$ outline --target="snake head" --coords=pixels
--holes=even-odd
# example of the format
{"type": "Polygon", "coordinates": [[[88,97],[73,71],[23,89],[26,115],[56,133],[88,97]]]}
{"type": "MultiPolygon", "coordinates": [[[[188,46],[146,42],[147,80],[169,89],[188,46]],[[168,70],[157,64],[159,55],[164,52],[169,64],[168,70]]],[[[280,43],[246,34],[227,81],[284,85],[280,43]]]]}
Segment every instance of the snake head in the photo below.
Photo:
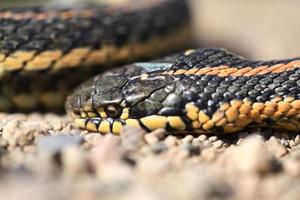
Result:
{"type": "Polygon", "coordinates": [[[68,99],[66,105],[67,112],[74,120],[76,125],[82,128],[103,133],[111,132],[116,134],[120,133],[122,126],[125,125],[136,126],[148,129],[143,122],[143,118],[157,115],[159,111],[163,107],[159,99],[159,94],[156,92],[164,89],[174,81],[172,76],[167,74],[157,73],[158,70],[147,66],[135,64],[126,67],[113,70],[97,76],[81,85],[68,99]],[[156,72],[151,73],[151,69],[156,72]]]}

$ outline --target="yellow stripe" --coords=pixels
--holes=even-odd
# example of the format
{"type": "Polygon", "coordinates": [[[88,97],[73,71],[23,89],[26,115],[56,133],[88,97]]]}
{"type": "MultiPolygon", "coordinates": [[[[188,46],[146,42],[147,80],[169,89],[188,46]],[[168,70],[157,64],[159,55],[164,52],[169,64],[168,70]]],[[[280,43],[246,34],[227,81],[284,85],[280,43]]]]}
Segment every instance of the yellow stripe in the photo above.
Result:
{"type": "Polygon", "coordinates": [[[109,63],[128,60],[143,56],[154,56],[167,51],[171,48],[174,49],[181,47],[188,41],[190,34],[190,28],[183,24],[182,26],[178,27],[177,31],[173,31],[164,35],[155,36],[144,42],[134,42],[125,44],[121,47],[112,46],[112,45],[103,46],[101,49],[93,50],[88,47],[82,47],[73,49],[64,55],[62,51],[58,50],[48,50],[40,53],[33,51],[19,51],[19,50],[8,55],[0,54],[0,69],[3,73],[21,69],[26,71],[43,70],[52,68],[54,71],[65,68],[87,66],[95,66],[107,63],[109,63]]]}

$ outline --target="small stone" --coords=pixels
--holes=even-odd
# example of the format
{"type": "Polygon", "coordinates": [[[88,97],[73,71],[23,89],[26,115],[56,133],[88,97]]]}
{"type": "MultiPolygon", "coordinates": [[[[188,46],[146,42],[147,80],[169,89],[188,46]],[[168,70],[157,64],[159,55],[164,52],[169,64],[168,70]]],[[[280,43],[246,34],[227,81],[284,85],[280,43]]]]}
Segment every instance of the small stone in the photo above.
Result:
{"type": "Polygon", "coordinates": [[[69,146],[79,146],[83,140],[83,139],[81,136],[77,135],[57,135],[53,136],[48,136],[40,138],[37,143],[38,149],[39,152],[42,153],[55,154],[60,152],[65,148],[69,146]]]}
{"type": "Polygon", "coordinates": [[[66,117],[62,118],[57,115],[53,114],[47,114],[44,116],[44,120],[51,125],[53,130],[58,131],[62,130],[63,128],[67,126],[68,122],[67,124],[67,119],[66,117]]]}
{"type": "Polygon", "coordinates": [[[210,148],[205,148],[207,149],[203,149],[201,153],[201,158],[206,161],[214,161],[216,159],[217,155],[214,149],[210,148]]]}
{"type": "Polygon", "coordinates": [[[207,136],[205,135],[202,135],[198,136],[197,140],[198,138],[201,142],[205,142],[203,141],[207,140],[207,136]]]}
{"type": "Polygon", "coordinates": [[[161,128],[160,128],[158,129],[157,129],[151,132],[151,134],[155,135],[155,136],[161,140],[162,139],[166,136],[166,130],[161,128]]]}
{"type": "Polygon", "coordinates": [[[145,144],[144,137],[144,135],[147,133],[141,128],[136,128],[128,126],[125,126],[122,130],[121,136],[122,142],[123,147],[127,150],[136,150],[145,144]]]}
{"type": "Polygon", "coordinates": [[[84,154],[83,153],[79,148],[78,146],[69,146],[65,148],[64,149],[62,153],[62,161],[64,169],[64,173],[68,176],[75,176],[87,170],[87,168],[84,154]]]}
{"type": "Polygon", "coordinates": [[[187,144],[183,144],[179,147],[182,149],[189,152],[190,155],[199,155],[200,151],[200,148],[197,146],[193,146],[192,144],[186,143],[187,144]]]}
{"type": "Polygon", "coordinates": [[[292,147],[296,146],[296,144],[294,140],[290,140],[289,142],[289,146],[292,147]]]}
{"type": "Polygon", "coordinates": [[[300,144],[300,135],[297,135],[295,138],[295,144],[300,144]]]}
{"type": "Polygon", "coordinates": [[[202,143],[204,147],[209,148],[207,147],[212,147],[212,143],[208,140],[204,140],[206,141],[202,141],[204,142],[202,143]]]}
{"type": "Polygon", "coordinates": [[[136,169],[138,177],[142,180],[149,182],[149,181],[152,182],[157,183],[157,180],[161,179],[162,176],[170,170],[170,163],[169,159],[162,159],[159,157],[152,155],[148,156],[146,156],[141,158],[139,161],[139,165],[137,165],[137,169],[136,169]]]}
{"type": "Polygon", "coordinates": [[[152,152],[158,154],[163,152],[167,150],[168,149],[166,145],[164,143],[160,142],[156,143],[150,146],[150,148],[152,152]]]}
{"type": "Polygon", "coordinates": [[[287,148],[288,146],[289,148],[289,143],[287,139],[282,138],[281,141],[280,141],[283,146],[287,148]]]}
{"type": "Polygon", "coordinates": [[[167,147],[174,147],[178,145],[178,141],[176,137],[171,135],[169,135],[169,137],[168,135],[164,141],[164,143],[165,143],[167,147]]]}
{"type": "Polygon", "coordinates": [[[201,142],[198,138],[194,138],[192,142],[192,145],[197,146],[198,146],[202,143],[201,142]]]}
{"type": "Polygon", "coordinates": [[[100,139],[104,137],[104,136],[98,133],[90,133],[83,136],[83,137],[86,143],[90,144],[91,145],[95,145],[100,139]]]}
{"type": "Polygon", "coordinates": [[[147,144],[154,144],[159,142],[159,138],[154,135],[150,133],[151,134],[146,134],[144,137],[145,140],[147,144]]]}
{"type": "Polygon", "coordinates": [[[36,153],[37,149],[35,145],[27,145],[29,146],[25,146],[23,149],[24,152],[29,153],[31,154],[36,153]]]}
{"type": "Polygon", "coordinates": [[[207,139],[212,142],[218,141],[216,140],[218,139],[217,136],[212,136],[207,139]]]}
{"type": "Polygon", "coordinates": [[[294,159],[289,159],[284,162],[283,163],[283,167],[287,174],[293,177],[299,177],[300,175],[300,162],[294,159]]]}
{"type": "Polygon", "coordinates": [[[152,153],[151,149],[149,145],[145,145],[143,146],[139,149],[139,153],[142,155],[147,155],[152,153]]]}
{"type": "Polygon", "coordinates": [[[190,157],[190,152],[187,150],[181,150],[177,152],[177,153],[172,160],[176,167],[177,166],[182,166],[186,160],[190,157]]]}
{"type": "Polygon", "coordinates": [[[121,142],[120,137],[111,134],[107,134],[100,140],[95,145],[91,150],[91,161],[95,169],[99,168],[104,163],[113,162],[117,162],[121,159],[120,146],[121,142]]]}
{"type": "Polygon", "coordinates": [[[192,135],[188,135],[186,136],[182,139],[182,143],[185,144],[191,144],[194,138],[192,135]]]}
{"type": "Polygon", "coordinates": [[[224,143],[222,140],[218,140],[214,142],[213,143],[213,147],[218,149],[222,147],[224,143]]]}
{"type": "Polygon", "coordinates": [[[246,173],[257,174],[264,174],[268,172],[272,169],[273,162],[273,158],[272,156],[267,150],[263,144],[263,140],[260,138],[255,136],[251,136],[251,137],[246,139],[237,149],[233,154],[233,165],[239,170],[246,173]]]}
{"type": "Polygon", "coordinates": [[[3,139],[7,141],[7,143],[11,146],[23,146],[32,144],[33,141],[35,136],[48,134],[47,130],[43,129],[43,127],[37,122],[22,121],[13,120],[9,122],[8,122],[3,129],[2,134],[3,139]]]}
{"type": "Polygon", "coordinates": [[[271,153],[275,155],[276,158],[279,158],[287,154],[288,152],[288,151],[273,135],[266,143],[268,148],[271,153]]]}

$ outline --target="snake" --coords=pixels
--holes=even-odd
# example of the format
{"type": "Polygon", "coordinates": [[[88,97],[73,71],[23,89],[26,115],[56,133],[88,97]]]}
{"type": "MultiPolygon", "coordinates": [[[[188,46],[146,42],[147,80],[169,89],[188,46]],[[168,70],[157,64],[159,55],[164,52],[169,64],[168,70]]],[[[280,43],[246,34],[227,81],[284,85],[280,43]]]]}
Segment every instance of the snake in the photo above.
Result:
{"type": "Polygon", "coordinates": [[[67,5],[64,1],[54,1],[54,3],[29,1],[25,3],[14,6],[3,4],[0,9],[0,112],[12,112],[49,111],[62,110],[66,98],[73,89],[99,72],[117,65],[156,57],[181,48],[185,46],[190,37],[188,8],[185,0],[148,0],[144,1],[134,0],[89,0],[67,5]]]}
{"type": "Polygon", "coordinates": [[[251,126],[260,127],[268,127],[296,131],[300,131],[300,58],[294,58],[282,60],[271,60],[267,61],[247,59],[221,48],[203,48],[199,49],[192,49],[148,62],[138,62],[114,69],[98,75],[79,86],[72,95],[67,98],[66,107],[68,113],[78,127],[94,132],[120,134],[124,125],[139,127],[149,132],[158,129],[162,128],[171,133],[216,134],[234,133],[251,126]]]}

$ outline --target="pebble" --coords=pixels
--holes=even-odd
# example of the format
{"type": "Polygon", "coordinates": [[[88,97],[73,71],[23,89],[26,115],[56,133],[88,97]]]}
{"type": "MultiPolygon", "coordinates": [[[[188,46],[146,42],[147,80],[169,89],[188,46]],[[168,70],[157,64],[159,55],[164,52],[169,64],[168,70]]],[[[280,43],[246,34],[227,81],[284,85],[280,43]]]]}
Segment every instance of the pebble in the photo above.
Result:
{"type": "Polygon", "coordinates": [[[215,140],[217,141],[213,142],[213,147],[217,149],[221,148],[224,144],[225,143],[221,140],[215,140]]]}
{"type": "Polygon", "coordinates": [[[171,135],[167,136],[165,140],[164,139],[164,144],[165,142],[166,146],[170,148],[170,147],[174,147],[178,145],[178,141],[176,137],[171,135]]]}
{"type": "Polygon", "coordinates": [[[213,142],[217,141],[218,137],[216,136],[212,136],[207,139],[212,142],[213,142]]]}
{"type": "Polygon", "coordinates": [[[296,145],[295,141],[294,140],[290,140],[289,143],[289,147],[292,147],[296,145]]]}
{"type": "Polygon", "coordinates": [[[121,134],[121,138],[123,147],[127,150],[136,150],[140,148],[141,146],[145,144],[144,137],[146,133],[142,128],[133,128],[129,126],[125,126],[122,130],[121,134]]]}
{"type": "Polygon", "coordinates": [[[281,143],[285,148],[289,147],[289,141],[288,143],[287,139],[282,138],[280,142],[281,142],[281,143]]]}
{"type": "Polygon", "coordinates": [[[34,140],[35,136],[42,135],[46,135],[48,134],[47,130],[43,129],[43,128],[40,124],[36,122],[32,122],[22,121],[12,120],[7,123],[4,127],[2,133],[2,137],[6,142],[7,140],[8,145],[13,146],[23,146],[32,144],[33,140],[34,140]]]}
{"type": "Polygon", "coordinates": [[[163,152],[167,150],[169,148],[162,142],[157,142],[159,143],[155,143],[150,146],[151,151],[156,154],[162,153],[163,152]]]}
{"type": "Polygon", "coordinates": [[[87,164],[83,151],[77,146],[66,146],[62,152],[62,161],[64,168],[64,172],[66,176],[72,177],[77,176],[85,172],[87,168],[87,164]]]}
{"type": "Polygon", "coordinates": [[[100,168],[102,164],[112,162],[119,162],[122,156],[120,152],[120,147],[121,141],[120,137],[111,134],[107,134],[100,140],[99,140],[91,150],[90,154],[90,158],[93,168],[96,169],[100,168]]]}
{"type": "Polygon", "coordinates": [[[200,140],[198,141],[205,142],[203,141],[207,140],[207,136],[205,135],[200,135],[196,138],[200,140]]]}
{"type": "Polygon", "coordinates": [[[83,136],[85,142],[89,144],[90,145],[94,146],[98,141],[104,137],[104,136],[98,133],[90,133],[83,136]]]}
{"type": "Polygon", "coordinates": [[[82,137],[79,135],[57,135],[53,136],[48,136],[40,138],[37,142],[37,147],[39,152],[41,153],[45,153],[50,154],[52,155],[60,152],[65,148],[69,146],[79,146],[83,141],[83,137],[82,137]]]}
{"type": "Polygon", "coordinates": [[[207,140],[206,140],[202,142],[203,146],[207,148],[212,147],[212,145],[211,141],[207,140]]]}
{"type": "MultiPolygon", "coordinates": [[[[150,155],[140,158],[140,159],[136,169],[138,180],[148,183],[151,182],[149,183],[153,182],[157,184],[157,181],[161,179],[164,174],[168,173],[171,167],[171,163],[170,163],[169,159],[162,159],[161,157],[153,156],[155,155],[150,155]]],[[[141,181],[140,184],[142,184],[141,181]]]]}
{"type": "Polygon", "coordinates": [[[207,149],[203,149],[201,152],[201,158],[206,161],[210,161],[210,162],[215,160],[217,157],[216,151],[214,149],[210,148],[205,148],[207,149]]]}
{"type": "MultiPolygon", "coordinates": [[[[285,199],[298,199],[300,174],[300,135],[290,135],[280,131],[267,129],[260,129],[246,130],[239,136],[235,134],[222,137],[209,135],[201,135],[197,136],[169,135],[162,129],[147,134],[140,129],[125,128],[119,137],[111,134],[103,135],[77,129],[64,117],[38,114],[28,115],[6,115],[0,112],[0,131],[7,132],[0,135],[0,174],[2,178],[0,185],[0,194],[7,194],[7,191],[14,191],[17,184],[23,183],[21,189],[28,188],[32,184],[25,184],[37,178],[42,181],[33,185],[35,189],[37,185],[45,188],[43,195],[47,197],[58,190],[65,195],[66,199],[76,197],[75,199],[119,199],[124,200],[128,198],[161,199],[242,199],[246,197],[253,199],[273,199],[284,194],[285,199]],[[26,173],[26,177],[15,179],[11,177],[20,177],[26,173]],[[52,183],[55,187],[47,187],[52,183]],[[271,136],[277,132],[276,136],[271,136]]],[[[34,199],[25,195],[17,197],[24,199],[34,199]]]]}
{"type": "Polygon", "coordinates": [[[181,140],[183,144],[191,144],[194,138],[192,135],[188,135],[186,136],[181,140]]]}
{"type": "Polygon", "coordinates": [[[184,165],[185,161],[188,160],[189,156],[190,158],[190,154],[189,150],[185,149],[187,150],[182,150],[177,152],[172,160],[172,163],[176,166],[174,167],[179,167],[184,165]]]}
{"type": "Polygon", "coordinates": [[[246,173],[257,174],[263,174],[268,173],[272,169],[273,159],[272,155],[269,152],[264,145],[263,141],[260,137],[252,136],[251,136],[241,143],[241,146],[237,148],[237,149],[233,154],[232,160],[233,164],[236,168],[242,172],[246,173]]]}
{"type": "Polygon", "coordinates": [[[180,145],[180,148],[189,152],[190,155],[199,155],[200,153],[200,148],[197,146],[195,146],[189,143],[184,144],[180,145]]]}
{"type": "Polygon", "coordinates": [[[151,134],[146,134],[144,137],[145,140],[147,144],[152,145],[150,144],[154,144],[158,142],[159,142],[159,138],[155,135],[150,133],[151,134]]]}
{"type": "Polygon", "coordinates": [[[276,158],[277,158],[281,157],[287,154],[288,152],[288,150],[283,146],[281,142],[277,140],[273,135],[266,143],[267,146],[270,152],[272,152],[273,156],[274,154],[276,158]]]}
{"type": "Polygon", "coordinates": [[[300,160],[296,160],[296,159],[291,158],[287,160],[283,163],[283,167],[286,173],[291,176],[294,177],[299,177],[300,175],[300,160]]]}
{"type": "Polygon", "coordinates": [[[194,138],[192,142],[192,145],[196,146],[200,146],[201,145],[201,141],[197,138],[194,138]]]}
{"type": "Polygon", "coordinates": [[[161,139],[165,138],[166,134],[166,130],[161,128],[159,129],[157,129],[151,132],[151,134],[156,136],[158,139],[163,140],[161,139]]]}
{"type": "Polygon", "coordinates": [[[300,144],[300,135],[297,135],[295,138],[295,144],[300,144]]]}

